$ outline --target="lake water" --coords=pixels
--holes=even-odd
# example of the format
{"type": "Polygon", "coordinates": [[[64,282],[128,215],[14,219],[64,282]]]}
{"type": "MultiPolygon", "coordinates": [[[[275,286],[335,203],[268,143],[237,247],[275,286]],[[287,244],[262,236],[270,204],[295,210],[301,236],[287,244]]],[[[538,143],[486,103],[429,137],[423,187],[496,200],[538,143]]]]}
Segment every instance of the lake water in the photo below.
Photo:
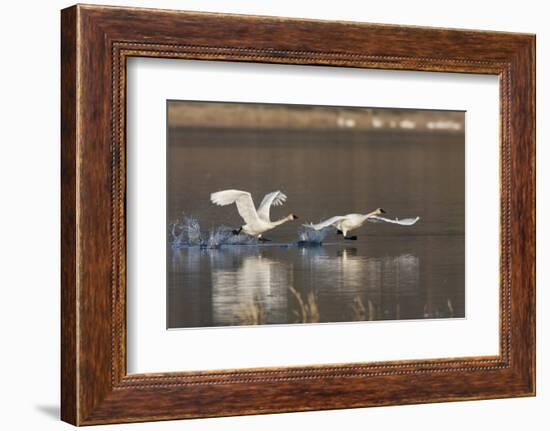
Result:
{"type": "Polygon", "coordinates": [[[274,324],[465,317],[464,172],[464,138],[463,134],[340,130],[297,130],[170,128],[169,134],[168,169],[168,224],[186,215],[199,221],[202,237],[223,224],[237,229],[242,223],[235,206],[218,207],[209,202],[210,192],[231,188],[250,191],[257,206],[265,193],[280,189],[289,196],[285,205],[271,208],[272,220],[294,213],[300,218],[265,234],[271,241],[264,246],[222,246],[218,248],[171,247],[169,232],[167,238],[167,326],[171,328],[274,324]],[[297,247],[298,232],[302,223],[355,212],[366,213],[378,207],[385,208],[388,218],[421,217],[414,226],[403,226],[385,223],[366,223],[351,234],[359,236],[355,242],[330,233],[319,247],[297,247]]]}

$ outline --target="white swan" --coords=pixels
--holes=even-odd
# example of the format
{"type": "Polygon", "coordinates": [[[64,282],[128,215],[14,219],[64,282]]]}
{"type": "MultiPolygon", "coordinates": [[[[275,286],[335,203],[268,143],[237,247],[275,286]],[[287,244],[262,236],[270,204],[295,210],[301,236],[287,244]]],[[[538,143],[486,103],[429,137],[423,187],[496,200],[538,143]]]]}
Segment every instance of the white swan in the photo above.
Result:
{"type": "Polygon", "coordinates": [[[275,206],[282,205],[288,197],[280,191],[276,191],[266,194],[257,210],[254,205],[250,192],[230,189],[216,192],[210,195],[211,202],[217,205],[223,206],[235,203],[239,214],[245,222],[239,229],[234,231],[233,234],[238,234],[242,231],[249,235],[261,237],[263,233],[272,229],[288,221],[297,219],[298,217],[292,213],[285,217],[276,221],[270,221],[270,208],[273,204],[275,206]]]}
{"type": "Polygon", "coordinates": [[[365,221],[372,222],[385,222],[409,226],[415,224],[419,219],[420,217],[403,219],[400,220],[396,219],[392,220],[379,216],[386,212],[381,208],[377,208],[377,209],[367,214],[349,214],[342,216],[335,216],[316,224],[311,223],[302,225],[315,230],[320,230],[329,226],[332,226],[336,228],[338,234],[343,234],[344,238],[350,240],[356,240],[358,236],[352,236],[348,237],[347,233],[360,227],[365,221]]]}

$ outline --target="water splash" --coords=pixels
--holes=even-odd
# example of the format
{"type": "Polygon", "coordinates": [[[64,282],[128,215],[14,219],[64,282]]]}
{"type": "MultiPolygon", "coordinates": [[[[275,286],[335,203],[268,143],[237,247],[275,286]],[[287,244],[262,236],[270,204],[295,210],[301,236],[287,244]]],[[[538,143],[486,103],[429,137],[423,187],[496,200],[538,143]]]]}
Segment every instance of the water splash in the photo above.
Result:
{"type": "Polygon", "coordinates": [[[335,228],[329,226],[319,230],[314,229],[306,226],[302,226],[298,232],[298,237],[297,246],[318,246],[322,244],[326,236],[331,233],[335,233],[335,228]]]}
{"type": "Polygon", "coordinates": [[[324,240],[327,235],[335,232],[335,228],[329,226],[320,230],[313,229],[303,226],[298,231],[298,237],[294,242],[286,243],[261,242],[257,237],[246,234],[242,232],[238,234],[234,234],[234,228],[224,225],[213,227],[208,231],[203,233],[198,219],[193,217],[183,216],[181,220],[177,220],[170,225],[170,243],[173,249],[196,247],[208,249],[215,249],[224,246],[268,246],[291,247],[314,247],[322,245],[324,240]]]}
{"type": "Polygon", "coordinates": [[[223,225],[210,230],[208,237],[204,244],[204,247],[209,248],[218,248],[224,245],[258,245],[258,239],[254,237],[241,232],[237,235],[233,233],[233,228],[223,225]]]}
{"type": "Polygon", "coordinates": [[[170,243],[173,248],[201,247],[202,248],[218,248],[224,245],[258,245],[258,239],[252,236],[242,233],[235,235],[231,227],[223,225],[213,228],[204,235],[202,234],[199,220],[193,217],[184,216],[181,220],[177,220],[170,225],[170,243]]]}
{"type": "Polygon", "coordinates": [[[171,238],[171,245],[176,248],[190,246],[197,246],[201,244],[201,234],[200,225],[198,219],[191,217],[183,217],[183,220],[177,220],[171,224],[170,228],[171,238]]]}

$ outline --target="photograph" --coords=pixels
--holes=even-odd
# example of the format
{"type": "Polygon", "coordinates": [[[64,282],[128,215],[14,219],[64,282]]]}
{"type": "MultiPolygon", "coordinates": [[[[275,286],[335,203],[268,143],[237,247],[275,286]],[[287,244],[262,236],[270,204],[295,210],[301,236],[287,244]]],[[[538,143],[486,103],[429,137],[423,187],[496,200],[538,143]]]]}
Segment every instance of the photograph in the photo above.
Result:
{"type": "Polygon", "coordinates": [[[465,318],[465,112],[445,110],[167,100],[166,221],[167,277],[167,329],[304,324],[329,324],[374,321],[465,318]]]}

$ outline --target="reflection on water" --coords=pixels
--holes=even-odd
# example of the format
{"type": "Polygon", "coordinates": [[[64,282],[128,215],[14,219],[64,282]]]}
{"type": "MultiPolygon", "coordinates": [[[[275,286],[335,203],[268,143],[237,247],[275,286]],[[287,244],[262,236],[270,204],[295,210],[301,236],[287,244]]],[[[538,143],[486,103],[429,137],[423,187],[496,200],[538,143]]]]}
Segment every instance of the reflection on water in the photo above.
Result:
{"type": "Polygon", "coordinates": [[[362,246],[334,245],[320,247],[293,248],[232,246],[219,249],[188,248],[172,250],[172,274],[179,274],[179,285],[172,288],[169,304],[180,312],[170,314],[175,318],[170,327],[181,327],[247,325],[407,319],[438,317],[454,317],[453,302],[457,299],[435,289],[426,291],[419,283],[420,258],[412,254],[391,255],[372,253],[367,247],[360,253],[362,246]],[[210,290],[200,286],[211,286],[210,290]]]}
{"type": "MultiPolygon", "coordinates": [[[[246,324],[281,323],[287,321],[287,288],[292,282],[292,274],[286,264],[258,254],[246,253],[242,258],[239,266],[235,269],[229,268],[219,265],[212,272],[212,289],[213,321],[214,325],[228,325],[242,323],[246,324]]],[[[210,257],[220,254],[213,252],[210,257]]]]}

